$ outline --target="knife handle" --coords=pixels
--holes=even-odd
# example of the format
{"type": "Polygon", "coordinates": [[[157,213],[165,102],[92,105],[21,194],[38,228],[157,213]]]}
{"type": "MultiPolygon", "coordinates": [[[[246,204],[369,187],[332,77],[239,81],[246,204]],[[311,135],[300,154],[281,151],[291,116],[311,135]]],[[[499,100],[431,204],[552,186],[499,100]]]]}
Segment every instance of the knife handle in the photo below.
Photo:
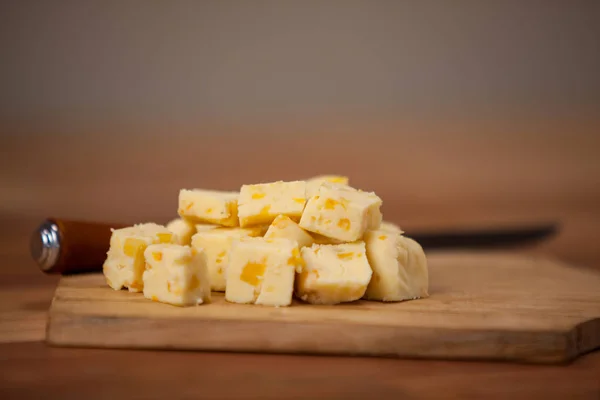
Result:
{"type": "Polygon", "coordinates": [[[124,225],[112,225],[104,223],[87,222],[53,218],[49,218],[43,222],[33,234],[31,238],[30,247],[31,255],[43,272],[49,274],[68,274],[101,271],[109,246],[110,238],[112,233],[111,228],[118,229],[124,225]]]}

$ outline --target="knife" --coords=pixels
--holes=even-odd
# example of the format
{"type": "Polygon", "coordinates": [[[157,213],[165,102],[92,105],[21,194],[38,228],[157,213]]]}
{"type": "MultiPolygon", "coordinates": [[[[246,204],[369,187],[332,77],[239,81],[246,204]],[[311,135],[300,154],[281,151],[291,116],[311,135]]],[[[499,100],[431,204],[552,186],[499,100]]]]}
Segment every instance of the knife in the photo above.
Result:
{"type": "MultiPolygon", "coordinates": [[[[48,218],[32,234],[30,244],[30,251],[33,259],[44,273],[51,274],[69,274],[101,271],[109,247],[111,228],[116,229],[127,226],[120,224],[109,224],[98,222],[89,222],[52,218],[48,218]]],[[[558,225],[553,223],[528,226],[479,230],[415,232],[408,236],[420,243],[426,251],[453,248],[496,248],[530,244],[552,236],[558,231],[558,225]]]]}

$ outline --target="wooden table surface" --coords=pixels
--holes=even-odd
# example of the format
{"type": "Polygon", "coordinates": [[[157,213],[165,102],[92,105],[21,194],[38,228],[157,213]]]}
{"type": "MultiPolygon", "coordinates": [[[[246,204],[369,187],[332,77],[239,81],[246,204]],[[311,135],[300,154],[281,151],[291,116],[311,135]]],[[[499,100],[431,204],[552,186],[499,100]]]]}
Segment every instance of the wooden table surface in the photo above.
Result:
{"type": "Polygon", "coordinates": [[[381,124],[371,129],[368,141],[360,132],[365,126],[331,126],[327,129],[302,132],[297,126],[276,137],[274,127],[257,132],[241,127],[206,128],[203,135],[188,130],[166,137],[167,130],[156,129],[147,135],[125,134],[108,136],[96,131],[83,135],[32,132],[2,137],[0,145],[5,151],[0,162],[0,369],[0,398],[199,398],[345,398],[418,398],[427,397],[450,398],[507,397],[528,398],[600,398],[600,351],[588,354],[568,365],[545,366],[497,363],[220,353],[168,352],[49,348],[43,343],[45,318],[58,278],[41,274],[28,256],[28,239],[32,230],[46,215],[130,222],[153,219],[162,222],[174,215],[178,188],[195,186],[231,188],[248,181],[297,178],[330,171],[350,174],[355,184],[375,190],[384,200],[385,218],[398,222],[406,231],[440,227],[450,228],[543,221],[560,221],[562,230],[555,238],[525,251],[569,261],[576,268],[600,268],[600,252],[597,242],[600,219],[599,121],[560,120],[556,121],[456,124],[381,124]],[[322,148],[306,142],[317,139],[322,148]],[[237,136],[227,134],[226,129],[236,130],[237,136]]]}

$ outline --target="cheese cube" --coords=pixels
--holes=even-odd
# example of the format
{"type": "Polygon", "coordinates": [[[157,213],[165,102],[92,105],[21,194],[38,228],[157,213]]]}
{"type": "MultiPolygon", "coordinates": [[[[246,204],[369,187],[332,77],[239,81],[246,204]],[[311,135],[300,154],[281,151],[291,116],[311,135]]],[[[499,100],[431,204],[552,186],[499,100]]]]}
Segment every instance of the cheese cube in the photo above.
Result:
{"type": "Polygon", "coordinates": [[[315,245],[303,248],[301,252],[305,266],[296,278],[295,291],[296,295],[304,301],[314,304],[334,304],[359,300],[364,294],[372,275],[371,269],[367,260],[365,249],[365,243],[361,242],[333,245],[315,245]]]}
{"type": "Polygon", "coordinates": [[[353,190],[344,190],[322,186],[318,195],[309,199],[299,224],[303,228],[309,231],[334,239],[351,242],[362,238],[364,232],[376,223],[373,217],[377,211],[380,220],[379,209],[382,203],[380,198],[373,193],[364,192],[353,190]]]}
{"type": "Polygon", "coordinates": [[[302,181],[285,182],[279,181],[277,182],[242,186],[240,192],[238,209],[239,221],[241,227],[263,224],[270,224],[279,214],[286,215],[296,222],[300,219],[306,203],[306,182],[302,181]]]}
{"type": "Polygon", "coordinates": [[[368,215],[368,221],[367,230],[374,230],[379,228],[383,218],[381,211],[382,200],[374,193],[366,192],[361,190],[353,188],[349,186],[345,185],[326,183],[325,185],[334,189],[352,191],[365,194],[373,200],[367,211],[368,215]]]}
{"type": "Polygon", "coordinates": [[[177,236],[178,240],[177,244],[184,245],[190,245],[192,235],[196,233],[196,226],[180,218],[176,218],[169,222],[165,227],[172,232],[177,236]]]}
{"type": "Polygon", "coordinates": [[[326,189],[331,189],[343,191],[348,191],[362,193],[366,193],[367,195],[380,200],[380,202],[372,202],[367,212],[368,214],[368,225],[367,230],[374,230],[379,228],[382,221],[382,214],[380,209],[381,205],[381,200],[373,193],[366,192],[352,187],[345,184],[330,182],[325,182],[320,186],[326,189]]]}
{"type": "Polygon", "coordinates": [[[374,203],[368,208],[368,221],[367,230],[374,230],[379,228],[381,224],[383,218],[380,207],[382,203],[378,204],[374,203]]]}
{"type": "Polygon", "coordinates": [[[320,175],[307,180],[306,183],[307,184],[306,191],[307,199],[315,195],[318,195],[320,187],[325,183],[330,183],[344,185],[348,185],[349,181],[349,178],[344,176],[330,175],[320,175]]]}
{"type": "Polygon", "coordinates": [[[259,225],[255,226],[246,227],[242,228],[240,227],[230,228],[226,228],[222,227],[215,229],[209,231],[211,232],[220,233],[231,236],[235,238],[248,237],[256,237],[263,236],[268,229],[269,225],[259,225]]]}
{"type": "Polygon", "coordinates": [[[288,217],[283,215],[278,215],[268,229],[265,235],[265,238],[282,238],[292,240],[298,244],[299,248],[312,245],[314,241],[310,234],[298,226],[299,225],[288,217]]]}
{"type": "Polygon", "coordinates": [[[212,230],[213,229],[220,228],[220,226],[219,225],[211,224],[195,224],[196,232],[200,232],[212,230]]]}
{"type": "Polygon", "coordinates": [[[365,298],[370,300],[391,301],[399,301],[420,298],[428,296],[428,273],[427,262],[424,251],[418,243],[413,240],[402,235],[385,230],[367,231],[365,238],[368,259],[373,271],[373,276],[365,294],[365,298]]]}
{"type": "Polygon", "coordinates": [[[237,202],[239,194],[235,192],[213,191],[196,189],[192,190],[181,189],[179,196],[179,207],[178,212],[181,217],[189,222],[194,224],[205,223],[234,227],[238,225],[238,219],[237,215],[238,209],[237,202]]]}
{"type": "Polygon", "coordinates": [[[264,232],[264,227],[255,227],[251,228],[222,228],[199,232],[192,237],[191,246],[199,251],[203,250],[206,255],[208,273],[209,273],[212,291],[225,291],[226,287],[226,273],[229,262],[229,251],[234,240],[243,237],[248,237],[261,236],[264,232]]]}
{"type": "Polygon", "coordinates": [[[147,247],[144,252],[146,267],[143,277],[144,287],[143,291],[144,297],[152,300],[179,306],[185,306],[209,303],[211,299],[210,290],[210,284],[204,252],[192,249],[188,246],[184,246],[173,244],[155,244],[147,247]]]}
{"type": "Polygon", "coordinates": [[[312,232],[311,231],[311,236],[313,239],[314,243],[319,244],[338,244],[345,243],[344,241],[331,238],[312,232]]]}
{"type": "Polygon", "coordinates": [[[291,305],[296,268],[302,268],[302,263],[296,243],[286,239],[242,238],[233,244],[230,252],[229,265],[227,271],[227,285],[225,295],[227,302],[258,304],[273,306],[287,306],[291,305]]]}
{"type": "Polygon", "coordinates": [[[394,223],[387,221],[382,221],[378,229],[387,231],[393,233],[401,234],[404,233],[400,227],[394,223]]]}
{"type": "Polygon", "coordinates": [[[159,243],[177,243],[179,240],[176,235],[163,226],[152,223],[140,224],[125,228],[113,230],[110,240],[110,246],[107,253],[107,257],[103,265],[103,272],[109,286],[115,290],[119,290],[125,287],[131,292],[140,292],[143,288],[143,281],[142,277],[144,270],[144,251],[148,245],[159,243]]]}

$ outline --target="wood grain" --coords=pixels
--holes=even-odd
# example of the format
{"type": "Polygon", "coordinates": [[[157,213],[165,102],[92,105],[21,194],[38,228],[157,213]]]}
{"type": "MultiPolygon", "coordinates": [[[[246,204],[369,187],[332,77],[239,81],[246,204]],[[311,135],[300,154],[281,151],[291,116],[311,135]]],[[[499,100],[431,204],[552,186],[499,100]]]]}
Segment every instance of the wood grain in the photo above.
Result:
{"type": "Polygon", "coordinates": [[[0,343],[31,341],[40,341],[45,339],[45,332],[43,328],[47,321],[48,309],[51,303],[51,298],[55,288],[51,285],[17,287],[5,288],[0,291],[0,343]]]}
{"type": "Polygon", "coordinates": [[[600,274],[547,260],[503,254],[463,252],[433,255],[430,259],[431,297],[422,300],[390,304],[362,301],[336,306],[317,306],[296,302],[289,308],[276,308],[226,303],[222,294],[215,294],[213,304],[196,307],[181,308],[148,301],[142,295],[108,289],[101,273],[62,278],[52,303],[48,333],[48,343],[60,346],[76,346],[269,352],[462,359],[493,359],[540,363],[564,362],[600,346],[600,274]]]}

